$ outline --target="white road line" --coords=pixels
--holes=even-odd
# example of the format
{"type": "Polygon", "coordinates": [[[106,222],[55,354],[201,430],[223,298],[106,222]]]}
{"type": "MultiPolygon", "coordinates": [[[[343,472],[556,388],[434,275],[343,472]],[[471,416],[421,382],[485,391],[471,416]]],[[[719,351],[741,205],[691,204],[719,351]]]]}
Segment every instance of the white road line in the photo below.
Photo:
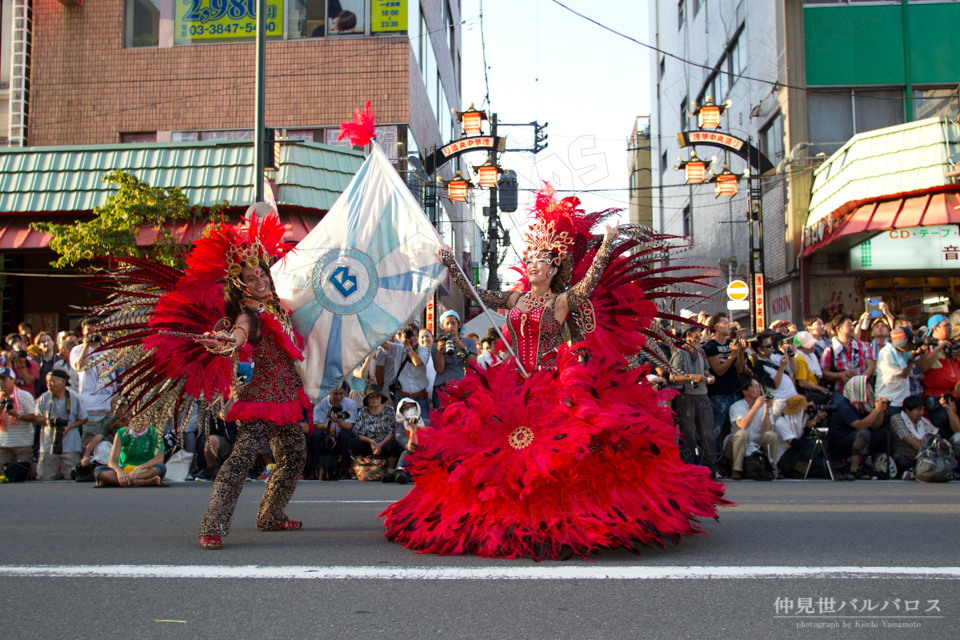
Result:
{"type": "Polygon", "coordinates": [[[469,567],[300,566],[149,565],[72,565],[40,566],[0,566],[0,575],[12,577],[55,577],[196,579],[280,579],[313,580],[348,579],[386,580],[681,580],[808,579],[897,579],[960,580],[960,567],[852,567],[726,566],[663,566],[655,567],[545,566],[469,567]]]}

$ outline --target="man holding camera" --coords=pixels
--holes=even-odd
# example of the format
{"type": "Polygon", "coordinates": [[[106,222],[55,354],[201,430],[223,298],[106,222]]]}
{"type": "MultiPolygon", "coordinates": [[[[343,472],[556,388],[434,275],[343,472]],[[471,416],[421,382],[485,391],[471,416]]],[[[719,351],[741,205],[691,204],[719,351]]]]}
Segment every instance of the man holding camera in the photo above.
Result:
{"type": "MultiPolygon", "coordinates": [[[[915,468],[917,454],[924,436],[929,433],[939,435],[938,431],[934,425],[923,416],[924,408],[924,402],[921,396],[909,396],[903,401],[902,411],[893,417],[891,421],[891,427],[897,439],[894,451],[894,460],[899,471],[909,471],[915,468]]],[[[951,423],[957,422],[955,405],[948,396],[944,401],[944,407],[950,415],[951,423]]],[[[958,445],[952,441],[955,453],[958,445]]],[[[910,475],[904,473],[904,479],[910,479],[910,475]]]]}
{"type": "Polygon", "coordinates": [[[821,365],[824,379],[834,383],[836,393],[842,393],[847,382],[856,375],[863,375],[869,378],[875,374],[875,362],[871,356],[870,348],[855,338],[855,330],[853,318],[850,314],[840,314],[830,322],[836,333],[829,346],[823,352],[821,356],[821,365]]]}
{"type": "Polygon", "coordinates": [[[919,351],[914,348],[914,337],[910,328],[902,327],[893,330],[890,335],[890,339],[879,351],[877,369],[876,392],[880,397],[890,398],[890,414],[892,418],[901,412],[904,400],[910,395],[910,384],[909,377],[915,363],[919,357],[919,351]]]}
{"type": "Polygon", "coordinates": [[[928,328],[927,338],[939,341],[919,361],[920,370],[924,372],[923,383],[925,388],[927,413],[930,420],[939,431],[942,438],[949,439],[952,435],[947,412],[938,400],[947,394],[951,394],[960,380],[960,359],[952,347],[949,319],[940,313],[929,317],[927,324],[928,328]]]}
{"type": "Polygon", "coordinates": [[[8,367],[1,367],[0,372],[0,423],[0,469],[5,464],[15,461],[25,463],[28,468],[33,458],[35,400],[32,395],[26,391],[16,387],[16,374],[8,367]]]}
{"type": "Polygon", "coordinates": [[[421,415],[426,416],[429,411],[429,402],[428,391],[429,383],[427,367],[426,363],[430,360],[430,349],[419,344],[418,332],[410,327],[405,327],[397,337],[403,350],[395,383],[390,388],[395,402],[399,402],[400,398],[408,398],[414,400],[420,408],[421,415]]]}
{"type": "Polygon", "coordinates": [[[112,383],[102,384],[98,372],[109,366],[102,362],[94,367],[89,367],[89,357],[102,345],[102,337],[96,332],[97,317],[87,317],[81,323],[83,338],[82,343],[74,347],[70,355],[70,364],[78,373],[78,391],[89,420],[84,425],[81,438],[84,445],[88,443],[97,435],[104,420],[111,416],[111,398],[116,388],[112,383]]]}
{"type": "Polygon", "coordinates": [[[720,312],[708,318],[707,325],[713,329],[714,338],[706,343],[703,350],[715,379],[706,387],[713,414],[713,433],[715,439],[720,437],[730,408],[738,399],[738,378],[745,370],[746,343],[731,335],[729,318],[726,313],[720,312]]]}
{"type": "Polygon", "coordinates": [[[706,356],[699,345],[701,334],[699,327],[689,326],[682,333],[688,350],[675,349],[670,360],[671,367],[682,373],[671,376],[674,382],[682,383],[683,388],[678,397],[677,409],[680,432],[681,457],[686,463],[696,464],[697,441],[700,440],[700,463],[713,471],[716,460],[713,411],[707,393],[707,385],[714,381],[714,377],[710,374],[706,356]]]}
{"type": "MultiPolygon", "coordinates": [[[[831,409],[831,405],[813,405],[802,395],[797,395],[787,399],[782,415],[774,422],[774,429],[778,439],[779,460],[777,460],[778,467],[783,477],[802,476],[806,471],[806,467],[814,452],[813,430],[825,425],[827,417],[826,411],[831,409]]],[[[823,461],[818,458],[818,470],[823,469],[823,461]]]]}
{"type": "Polygon", "coordinates": [[[47,374],[48,391],[43,394],[37,402],[34,423],[42,426],[39,458],[37,470],[38,480],[45,481],[55,480],[59,478],[69,479],[71,471],[80,461],[82,447],[80,429],[87,421],[88,417],[80,396],[66,388],[68,374],[61,370],[56,369],[47,374]]]}
{"type": "Polygon", "coordinates": [[[14,372],[16,386],[33,395],[35,388],[35,384],[39,376],[40,365],[29,357],[25,340],[20,334],[13,333],[6,336],[6,342],[8,349],[3,353],[6,360],[6,366],[14,372]]]}
{"type": "Polygon", "coordinates": [[[796,355],[792,345],[787,345],[782,353],[778,353],[774,344],[774,339],[779,343],[786,339],[784,335],[768,332],[763,332],[755,338],[754,348],[757,358],[757,363],[753,369],[754,374],[769,394],[773,396],[774,400],[771,406],[774,418],[779,416],[788,398],[798,395],[794,381],[798,366],[795,359],[796,355]]]}
{"type": "Polygon", "coordinates": [[[861,466],[866,456],[886,452],[888,448],[888,429],[885,424],[886,413],[889,406],[889,399],[882,397],[874,397],[874,391],[866,376],[860,375],[851,378],[846,382],[843,393],[834,393],[832,403],[839,407],[831,420],[828,432],[832,459],[850,458],[850,473],[854,479],[871,479],[872,471],[861,466]]]}
{"type": "Polygon", "coordinates": [[[743,390],[743,399],[736,402],[731,406],[729,413],[731,432],[724,442],[724,457],[731,461],[732,469],[731,479],[736,480],[742,479],[744,457],[751,442],[755,444],[774,462],[778,459],[778,447],[776,435],[773,431],[772,412],[773,397],[764,395],[759,380],[749,376],[742,376],[739,383],[743,390]]]}
{"type": "Polygon", "coordinates": [[[313,410],[313,431],[308,433],[308,449],[314,474],[318,477],[322,468],[323,455],[337,455],[341,461],[338,473],[349,465],[348,442],[357,418],[358,409],[356,403],[346,395],[345,386],[338,386],[316,404],[313,410]]]}

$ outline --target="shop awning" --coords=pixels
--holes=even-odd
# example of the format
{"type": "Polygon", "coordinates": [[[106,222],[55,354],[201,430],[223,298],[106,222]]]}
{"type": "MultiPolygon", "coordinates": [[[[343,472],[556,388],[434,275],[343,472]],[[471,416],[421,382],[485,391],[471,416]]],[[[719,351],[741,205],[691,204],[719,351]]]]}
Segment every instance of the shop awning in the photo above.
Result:
{"type": "Polygon", "coordinates": [[[940,191],[920,195],[864,204],[827,229],[828,222],[823,222],[817,227],[808,228],[805,233],[809,234],[808,243],[799,257],[803,258],[825,249],[832,253],[845,251],[884,231],[925,226],[960,224],[960,190],[950,191],[940,191]]]}
{"type": "MultiPolygon", "coordinates": [[[[47,248],[51,239],[50,235],[30,229],[30,223],[41,221],[59,224],[72,223],[85,216],[66,216],[46,217],[0,216],[0,253],[15,250],[41,250],[47,248]]],[[[296,243],[303,239],[322,219],[322,215],[305,211],[285,211],[281,209],[279,216],[286,229],[284,241],[296,243]]],[[[194,223],[177,224],[175,230],[179,244],[189,244],[201,236],[206,223],[194,223]]],[[[137,247],[151,247],[157,234],[154,229],[144,227],[137,237],[137,247]]]]}

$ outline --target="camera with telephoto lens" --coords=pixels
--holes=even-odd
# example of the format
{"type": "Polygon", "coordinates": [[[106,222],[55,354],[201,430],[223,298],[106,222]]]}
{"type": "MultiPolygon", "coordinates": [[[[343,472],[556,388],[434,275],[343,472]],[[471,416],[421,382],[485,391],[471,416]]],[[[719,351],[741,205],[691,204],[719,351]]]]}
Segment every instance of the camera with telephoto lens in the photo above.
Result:
{"type": "Polygon", "coordinates": [[[55,455],[60,455],[63,453],[62,449],[62,445],[64,433],[64,429],[68,423],[66,420],[58,418],[47,418],[47,425],[53,430],[52,445],[53,449],[52,453],[55,455]]]}
{"type": "Polygon", "coordinates": [[[444,338],[444,353],[448,355],[454,355],[456,348],[452,336],[448,336],[444,338]]]}
{"type": "MultiPolygon", "coordinates": [[[[930,337],[915,337],[912,343],[913,348],[916,349],[924,346],[935,347],[940,344],[940,340],[930,337]]],[[[960,339],[955,340],[949,340],[947,345],[943,347],[942,351],[947,357],[951,357],[953,353],[960,350],[960,339]]]]}
{"type": "Polygon", "coordinates": [[[403,335],[404,339],[407,340],[411,339],[415,337],[415,333],[410,329],[409,328],[404,330],[403,335]]]}
{"type": "Polygon", "coordinates": [[[825,404],[813,404],[809,405],[807,409],[808,413],[812,416],[816,415],[819,412],[830,413],[835,412],[839,410],[839,405],[829,403],[825,404]]]}
{"type": "Polygon", "coordinates": [[[22,349],[16,349],[15,352],[18,358],[22,359],[26,359],[29,355],[28,352],[22,349]]]}

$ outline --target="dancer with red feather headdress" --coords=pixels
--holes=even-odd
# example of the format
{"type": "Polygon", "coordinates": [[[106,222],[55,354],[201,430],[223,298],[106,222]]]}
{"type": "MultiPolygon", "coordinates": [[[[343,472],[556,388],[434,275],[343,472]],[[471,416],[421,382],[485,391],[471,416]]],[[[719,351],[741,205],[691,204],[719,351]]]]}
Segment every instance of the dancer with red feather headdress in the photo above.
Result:
{"type": "Polygon", "coordinates": [[[288,312],[280,305],[270,273],[270,261],[284,257],[293,247],[283,242],[284,229],[275,213],[260,219],[252,216],[239,225],[216,224],[194,245],[183,271],[140,259],[120,259],[120,266],[102,286],[113,295],[92,311],[106,317],[96,327],[111,337],[92,358],[91,364],[108,363],[103,374],[118,373],[118,393],[127,399],[130,412],[157,425],[172,416],[188,417],[197,399],[230,398],[226,421],[238,421],[238,437],[232,452],[217,474],[210,505],[198,531],[202,547],[220,549],[248,471],[268,441],[277,464],[266,486],[255,526],[262,531],[298,529],[302,523],[289,520],[284,511],[297,485],[307,455],[299,422],[310,403],[294,364],[302,359],[303,340],[292,326],[288,312]],[[244,385],[235,379],[236,363],[241,353],[255,361],[252,376],[244,385]]]}
{"type": "Polygon", "coordinates": [[[416,488],[384,511],[386,537],[418,551],[445,554],[473,553],[484,557],[556,559],[572,552],[583,557],[597,548],[654,545],[699,532],[698,518],[716,518],[716,506],[725,504],[722,485],[711,479],[706,469],[681,462],[669,408],[669,392],[658,391],[646,381],[646,370],[629,366],[628,359],[642,352],[660,363],[666,360],[651,338],[680,343],[660,332],[656,317],[675,318],[659,312],[654,299],[685,295],[667,288],[681,282],[699,283],[705,275],[683,276],[673,273],[686,267],[653,267],[669,254],[671,238],[635,225],[607,227],[602,238],[590,232],[615,211],[585,214],[575,197],[559,199],[548,185],[538,196],[521,272],[521,291],[474,291],[448,251],[439,255],[466,296],[480,299],[489,307],[510,310],[507,325],[516,356],[485,371],[473,367],[461,381],[445,387],[442,410],[433,413],[430,427],[419,433],[419,449],[409,457],[416,488]]]}

